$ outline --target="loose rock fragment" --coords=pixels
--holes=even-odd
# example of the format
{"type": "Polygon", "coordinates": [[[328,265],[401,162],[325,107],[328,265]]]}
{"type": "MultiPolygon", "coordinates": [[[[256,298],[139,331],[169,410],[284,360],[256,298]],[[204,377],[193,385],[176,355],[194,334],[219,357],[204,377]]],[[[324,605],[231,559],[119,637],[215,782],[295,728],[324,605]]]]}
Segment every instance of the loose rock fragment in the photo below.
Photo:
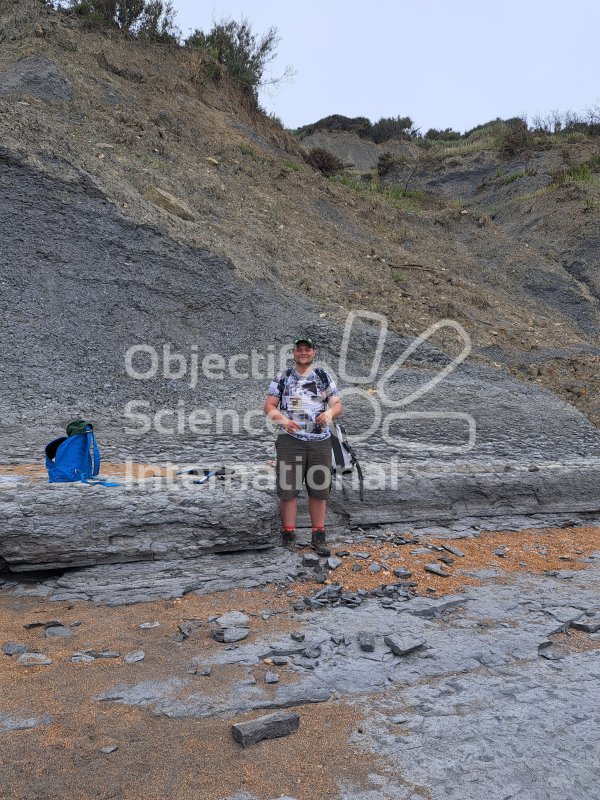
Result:
{"type": "Polygon", "coordinates": [[[271,684],[278,683],[280,679],[278,674],[274,672],[270,671],[268,671],[265,675],[265,683],[271,684]]]}
{"type": "Polygon", "coordinates": [[[234,740],[244,747],[254,744],[262,740],[286,736],[298,730],[300,719],[298,713],[280,711],[246,722],[232,724],[232,733],[234,740]]]}
{"type": "Polygon", "coordinates": [[[230,611],[216,618],[215,622],[221,627],[224,628],[232,627],[241,628],[248,627],[249,621],[249,617],[243,613],[238,611],[230,611]]]}
{"type": "Polygon", "coordinates": [[[434,563],[429,563],[424,566],[425,571],[429,572],[436,575],[444,577],[450,577],[450,573],[447,572],[441,565],[434,563]]]}
{"type": "Polygon", "coordinates": [[[52,660],[43,654],[39,653],[33,653],[25,652],[18,657],[17,663],[25,667],[46,666],[51,664],[52,660]]]}
{"type": "Polygon", "coordinates": [[[71,657],[71,663],[93,663],[96,659],[91,655],[84,653],[80,653],[78,652],[73,654],[71,657]]]}
{"type": "Polygon", "coordinates": [[[334,570],[340,567],[343,563],[341,559],[335,556],[331,556],[326,560],[326,565],[330,570],[334,570]]]}
{"type": "Polygon", "coordinates": [[[572,628],[589,633],[595,633],[600,631],[600,613],[591,617],[585,617],[570,623],[572,628]]]}
{"type": "Polygon", "coordinates": [[[406,655],[415,650],[421,647],[425,644],[425,640],[413,636],[409,634],[395,634],[384,637],[384,642],[392,651],[395,655],[402,656],[406,655]]]}
{"type": "Polygon", "coordinates": [[[442,547],[446,550],[453,555],[457,557],[464,557],[464,553],[459,549],[451,545],[446,544],[442,544],[442,547]]]}
{"type": "Polygon", "coordinates": [[[119,747],[116,745],[111,745],[103,747],[102,747],[100,751],[103,754],[109,754],[116,751],[119,747]]]}
{"type": "Polygon", "coordinates": [[[142,661],[145,657],[145,652],[140,650],[138,651],[134,651],[127,654],[123,657],[123,661],[127,664],[131,664],[136,663],[142,661]]]}
{"type": "Polygon", "coordinates": [[[160,626],[160,622],[158,621],[154,621],[152,622],[148,622],[140,624],[138,627],[143,630],[156,628],[160,626]]]}
{"type": "Polygon", "coordinates": [[[51,626],[46,629],[45,636],[48,637],[56,637],[69,638],[73,636],[74,632],[70,628],[62,626],[51,626]]]}
{"type": "Polygon", "coordinates": [[[27,648],[25,645],[13,642],[5,642],[2,647],[3,654],[8,656],[19,655],[26,652],[27,648]]]}
{"type": "Polygon", "coordinates": [[[320,562],[318,554],[312,553],[306,553],[303,557],[303,562],[304,566],[310,567],[314,567],[318,566],[320,562]]]}
{"type": "Polygon", "coordinates": [[[362,631],[357,634],[357,639],[360,649],[365,652],[373,652],[375,648],[375,636],[371,633],[366,631],[362,631]]]}
{"type": "Polygon", "coordinates": [[[403,568],[398,568],[393,571],[395,576],[401,578],[409,578],[413,575],[411,571],[407,569],[402,567],[403,568]]]}
{"type": "Polygon", "coordinates": [[[248,637],[249,631],[247,628],[231,627],[225,628],[214,628],[211,632],[212,637],[217,641],[223,643],[231,643],[243,640],[248,637]]]}

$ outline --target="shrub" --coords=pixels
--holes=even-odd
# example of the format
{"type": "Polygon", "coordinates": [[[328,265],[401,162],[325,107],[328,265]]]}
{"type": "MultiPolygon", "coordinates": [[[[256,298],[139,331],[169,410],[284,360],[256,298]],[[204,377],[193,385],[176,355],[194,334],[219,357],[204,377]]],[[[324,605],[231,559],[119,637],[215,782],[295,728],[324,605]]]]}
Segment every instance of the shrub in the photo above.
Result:
{"type": "Polygon", "coordinates": [[[461,139],[461,134],[453,129],[449,128],[443,130],[431,128],[426,133],[424,138],[433,141],[439,140],[440,141],[456,141],[461,139]]]}
{"type": "Polygon", "coordinates": [[[225,66],[231,78],[239,82],[253,97],[257,102],[259,86],[263,84],[263,77],[266,66],[275,58],[277,46],[280,40],[275,27],[271,27],[264,35],[257,37],[248,21],[243,18],[240,22],[224,19],[214,25],[210,32],[206,34],[197,28],[185,42],[185,46],[204,49],[218,61],[225,66]]]}
{"type": "Polygon", "coordinates": [[[142,38],[178,44],[179,32],[174,24],[175,12],[171,0],[85,0],[79,1],[70,0],[69,8],[76,14],[97,22],[104,22],[142,38]]]}
{"type": "Polygon", "coordinates": [[[403,160],[388,151],[386,151],[379,156],[376,169],[379,176],[383,177],[391,172],[395,166],[403,160]]]}
{"type": "Polygon", "coordinates": [[[304,138],[320,130],[333,131],[343,131],[356,133],[362,138],[370,138],[372,125],[369,119],[365,117],[350,118],[338,114],[334,114],[317,121],[317,122],[298,128],[295,133],[300,138],[304,138]]]}
{"type": "Polygon", "coordinates": [[[415,133],[413,120],[409,117],[398,117],[392,118],[382,118],[372,126],[371,137],[376,143],[381,143],[395,138],[402,139],[410,138],[415,133]]]}
{"type": "Polygon", "coordinates": [[[527,123],[522,118],[515,118],[507,122],[508,129],[502,137],[499,150],[501,155],[508,157],[512,156],[530,147],[532,142],[532,135],[528,128],[527,123]]]}
{"type": "Polygon", "coordinates": [[[334,175],[342,170],[344,165],[340,159],[332,153],[324,148],[313,148],[305,157],[306,162],[314,169],[320,171],[324,176],[329,177],[334,175]]]}

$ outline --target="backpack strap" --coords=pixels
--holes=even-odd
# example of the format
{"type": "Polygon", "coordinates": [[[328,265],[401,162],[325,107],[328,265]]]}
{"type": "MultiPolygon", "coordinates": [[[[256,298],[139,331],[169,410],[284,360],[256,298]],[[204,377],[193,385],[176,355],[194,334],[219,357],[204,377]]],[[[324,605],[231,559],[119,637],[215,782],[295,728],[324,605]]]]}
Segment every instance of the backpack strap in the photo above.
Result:
{"type": "Polygon", "coordinates": [[[324,389],[327,390],[330,384],[329,374],[321,367],[316,367],[314,371],[320,379],[324,386],[324,389]]]}
{"type": "Polygon", "coordinates": [[[293,370],[293,367],[288,367],[282,375],[278,383],[279,401],[280,407],[282,400],[286,384],[293,370]]]}
{"type": "Polygon", "coordinates": [[[98,475],[100,466],[100,455],[92,425],[86,425],[86,431],[88,447],[92,450],[92,456],[93,460],[92,467],[92,477],[96,477],[98,475]]]}

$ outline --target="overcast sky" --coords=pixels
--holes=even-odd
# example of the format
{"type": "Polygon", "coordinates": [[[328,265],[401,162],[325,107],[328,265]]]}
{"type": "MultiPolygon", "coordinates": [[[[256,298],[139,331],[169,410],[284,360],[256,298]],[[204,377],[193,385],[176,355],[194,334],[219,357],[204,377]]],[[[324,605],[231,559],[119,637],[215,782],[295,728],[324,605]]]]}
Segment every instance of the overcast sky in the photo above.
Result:
{"type": "Polygon", "coordinates": [[[271,73],[280,76],[288,65],[297,70],[293,81],[277,88],[261,90],[261,106],[279,116],[286,127],[295,128],[334,113],[371,118],[410,116],[421,130],[450,127],[463,131],[497,117],[544,114],[556,109],[582,111],[600,98],[599,64],[600,0],[507,0],[491,3],[480,0],[370,0],[303,0],[297,3],[286,0],[233,0],[217,3],[174,0],[178,25],[186,36],[196,26],[208,32],[212,19],[247,17],[258,34],[276,26],[281,40],[271,73]]]}

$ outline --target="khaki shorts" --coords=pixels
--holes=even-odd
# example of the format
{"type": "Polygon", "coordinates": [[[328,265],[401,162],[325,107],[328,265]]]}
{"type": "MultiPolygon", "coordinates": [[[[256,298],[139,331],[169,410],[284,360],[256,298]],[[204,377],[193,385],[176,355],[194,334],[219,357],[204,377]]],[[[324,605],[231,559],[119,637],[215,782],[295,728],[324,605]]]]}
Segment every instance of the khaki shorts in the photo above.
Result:
{"type": "Polygon", "coordinates": [[[277,438],[275,444],[277,457],[276,474],[277,495],[281,498],[288,500],[297,497],[305,481],[308,495],[316,499],[327,499],[331,490],[331,465],[332,457],[331,438],[314,441],[302,441],[286,433],[280,433],[277,438]]]}

